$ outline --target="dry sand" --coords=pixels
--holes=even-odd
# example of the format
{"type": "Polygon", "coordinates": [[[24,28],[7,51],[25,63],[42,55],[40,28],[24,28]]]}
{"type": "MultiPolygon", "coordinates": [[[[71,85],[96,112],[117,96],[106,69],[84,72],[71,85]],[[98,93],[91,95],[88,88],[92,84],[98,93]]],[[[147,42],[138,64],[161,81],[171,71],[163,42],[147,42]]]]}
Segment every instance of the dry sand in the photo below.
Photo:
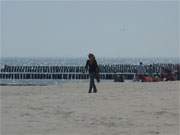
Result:
{"type": "Polygon", "coordinates": [[[103,82],[97,85],[99,90],[97,94],[88,94],[88,82],[70,82],[62,85],[54,86],[1,86],[1,134],[4,135],[179,135],[179,112],[180,104],[179,100],[180,82],[169,82],[147,83],[135,83],[131,82],[123,83],[103,82]]]}

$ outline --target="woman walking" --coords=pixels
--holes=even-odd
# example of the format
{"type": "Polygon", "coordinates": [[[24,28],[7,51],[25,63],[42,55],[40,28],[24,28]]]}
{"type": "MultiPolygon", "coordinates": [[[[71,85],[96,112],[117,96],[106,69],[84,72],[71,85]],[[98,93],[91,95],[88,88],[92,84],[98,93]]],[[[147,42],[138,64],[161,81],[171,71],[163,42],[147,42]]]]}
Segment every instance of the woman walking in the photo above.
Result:
{"type": "Polygon", "coordinates": [[[94,93],[97,93],[97,90],[94,79],[96,79],[98,83],[100,81],[99,78],[99,68],[97,64],[97,62],[95,58],[94,54],[90,53],[88,56],[89,59],[87,60],[85,68],[87,72],[88,69],[89,73],[90,81],[89,89],[89,93],[91,93],[92,92],[92,88],[94,93]]]}

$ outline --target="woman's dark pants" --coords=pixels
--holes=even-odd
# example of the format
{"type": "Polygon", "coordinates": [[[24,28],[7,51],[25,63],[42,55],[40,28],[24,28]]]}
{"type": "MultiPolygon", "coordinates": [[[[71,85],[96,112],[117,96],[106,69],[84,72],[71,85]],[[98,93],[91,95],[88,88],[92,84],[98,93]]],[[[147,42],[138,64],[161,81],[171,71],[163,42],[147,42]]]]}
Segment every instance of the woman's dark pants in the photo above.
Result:
{"type": "Polygon", "coordinates": [[[90,93],[91,93],[93,88],[95,94],[97,91],[94,79],[95,79],[95,73],[90,73],[89,75],[90,79],[89,92],[90,93]]]}

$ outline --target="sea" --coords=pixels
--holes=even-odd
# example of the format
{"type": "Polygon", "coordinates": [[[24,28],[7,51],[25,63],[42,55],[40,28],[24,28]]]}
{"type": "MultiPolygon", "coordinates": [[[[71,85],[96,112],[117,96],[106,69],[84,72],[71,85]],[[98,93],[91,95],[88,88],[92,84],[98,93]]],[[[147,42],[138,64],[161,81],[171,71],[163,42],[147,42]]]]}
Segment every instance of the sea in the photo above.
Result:
{"type": "MultiPolygon", "coordinates": [[[[4,65],[23,66],[58,66],[62,65],[67,66],[84,66],[86,63],[87,58],[82,57],[80,58],[71,58],[63,57],[59,58],[59,57],[54,58],[50,57],[35,57],[31,58],[25,57],[1,57],[0,60],[0,68],[2,68],[5,66],[4,65]]],[[[143,62],[143,64],[161,64],[159,63],[168,64],[180,64],[180,58],[175,57],[171,58],[153,57],[155,58],[147,58],[141,57],[143,58],[97,58],[98,65],[99,64],[105,65],[120,64],[128,64],[137,65],[140,63],[138,62],[143,62]]],[[[43,79],[35,80],[8,80],[0,79],[0,85],[44,85],[61,85],[68,82],[73,80],[49,80],[47,79],[41,80],[43,79]]],[[[85,81],[83,80],[74,80],[73,81],[74,82],[85,81]]]]}
{"type": "MultiPolygon", "coordinates": [[[[85,65],[87,58],[82,57],[80,58],[65,58],[67,57],[61,58],[43,57],[42,58],[38,57],[31,58],[25,57],[4,57],[6,58],[1,57],[0,60],[0,65],[2,66],[6,64],[7,65],[44,65],[78,65],[80,66],[85,65]]],[[[150,58],[145,58],[141,57],[143,58],[98,58],[96,59],[99,65],[100,64],[135,64],[139,64],[139,62],[143,62],[145,64],[151,64],[156,63],[154,64],[161,63],[168,64],[166,63],[175,64],[179,64],[180,62],[180,58],[175,57],[171,58],[164,58],[160,57],[150,58]]]]}

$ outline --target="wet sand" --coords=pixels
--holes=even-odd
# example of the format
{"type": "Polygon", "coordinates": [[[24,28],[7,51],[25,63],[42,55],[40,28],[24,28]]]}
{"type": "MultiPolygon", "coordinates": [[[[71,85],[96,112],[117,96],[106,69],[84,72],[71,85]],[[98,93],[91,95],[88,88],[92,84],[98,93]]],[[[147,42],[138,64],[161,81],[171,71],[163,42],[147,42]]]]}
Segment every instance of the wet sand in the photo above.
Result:
{"type": "Polygon", "coordinates": [[[96,93],[88,94],[88,82],[71,82],[55,86],[1,86],[0,90],[1,94],[1,134],[4,135],[180,135],[179,129],[180,93],[180,82],[168,82],[146,83],[131,82],[121,83],[116,83],[108,81],[110,82],[102,82],[97,85],[99,91],[96,93]]]}

